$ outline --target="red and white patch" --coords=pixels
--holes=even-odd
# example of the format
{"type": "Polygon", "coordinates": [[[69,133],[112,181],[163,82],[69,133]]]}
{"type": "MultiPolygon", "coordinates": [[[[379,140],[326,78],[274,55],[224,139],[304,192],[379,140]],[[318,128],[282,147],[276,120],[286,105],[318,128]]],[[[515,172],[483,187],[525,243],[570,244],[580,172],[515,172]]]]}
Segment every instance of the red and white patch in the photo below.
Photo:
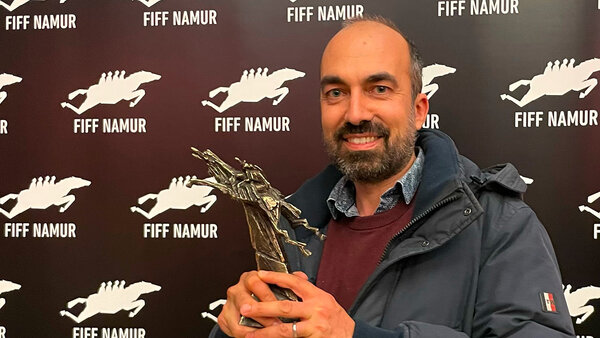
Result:
{"type": "Polygon", "coordinates": [[[540,297],[542,305],[542,310],[545,312],[557,313],[557,311],[554,299],[554,295],[551,293],[542,292],[541,294],[540,292],[540,297]]]}

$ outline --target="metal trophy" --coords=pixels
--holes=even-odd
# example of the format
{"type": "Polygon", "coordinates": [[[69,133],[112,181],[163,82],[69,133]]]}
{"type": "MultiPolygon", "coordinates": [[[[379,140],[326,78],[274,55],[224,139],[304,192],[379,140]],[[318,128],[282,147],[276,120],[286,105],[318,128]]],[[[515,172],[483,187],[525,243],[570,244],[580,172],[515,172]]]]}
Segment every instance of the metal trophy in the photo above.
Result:
{"type": "MultiPolygon", "coordinates": [[[[284,200],[284,196],[267,181],[260,167],[242,160],[235,158],[241,165],[241,170],[235,169],[223,161],[209,149],[202,151],[192,147],[192,155],[205,161],[208,167],[208,174],[215,178],[215,182],[198,179],[191,179],[187,186],[198,185],[206,185],[217,189],[243,205],[249,229],[251,244],[255,251],[255,256],[258,270],[264,270],[289,273],[287,258],[283,248],[283,241],[297,247],[306,256],[310,256],[310,251],[305,248],[306,243],[292,240],[286,231],[279,228],[278,223],[280,216],[285,217],[294,229],[301,226],[314,232],[322,241],[325,237],[317,228],[309,226],[307,220],[300,217],[301,210],[284,200]]],[[[300,301],[299,297],[289,289],[282,288],[275,285],[269,285],[277,300],[285,300],[300,301]]],[[[250,318],[242,317],[240,321],[240,325],[262,328],[261,324],[250,318]]],[[[282,322],[291,322],[295,319],[281,318],[282,322]]]]}

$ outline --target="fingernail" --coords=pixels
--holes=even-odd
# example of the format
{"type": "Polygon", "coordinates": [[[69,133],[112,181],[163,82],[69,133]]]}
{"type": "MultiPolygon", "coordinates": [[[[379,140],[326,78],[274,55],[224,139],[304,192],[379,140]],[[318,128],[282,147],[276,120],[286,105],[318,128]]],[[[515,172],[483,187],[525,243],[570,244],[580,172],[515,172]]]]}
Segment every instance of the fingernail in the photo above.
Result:
{"type": "Polygon", "coordinates": [[[249,304],[246,304],[242,305],[240,309],[240,312],[242,315],[246,315],[250,310],[251,312],[251,306],[249,304]]]}
{"type": "Polygon", "coordinates": [[[261,270],[259,271],[258,272],[258,276],[261,277],[266,277],[268,273],[269,272],[261,270]]]}

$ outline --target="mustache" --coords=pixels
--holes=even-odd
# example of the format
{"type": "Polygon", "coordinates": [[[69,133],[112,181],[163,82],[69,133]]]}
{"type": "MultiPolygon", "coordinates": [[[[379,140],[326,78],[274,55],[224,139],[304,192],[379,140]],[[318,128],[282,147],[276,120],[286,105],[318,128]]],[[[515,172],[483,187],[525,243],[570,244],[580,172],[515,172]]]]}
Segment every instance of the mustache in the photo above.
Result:
{"type": "Polygon", "coordinates": [[[377,122],[369,121],[361,121],[358,126],[351,123],[347,122],[337,130],[334,134],[334,139],[338,141],[342,141],[345,134],[350,134],[371,133],[382,137],[387,140],[389,137],[390,133],[389,129],[382,124],[377,122]]]}

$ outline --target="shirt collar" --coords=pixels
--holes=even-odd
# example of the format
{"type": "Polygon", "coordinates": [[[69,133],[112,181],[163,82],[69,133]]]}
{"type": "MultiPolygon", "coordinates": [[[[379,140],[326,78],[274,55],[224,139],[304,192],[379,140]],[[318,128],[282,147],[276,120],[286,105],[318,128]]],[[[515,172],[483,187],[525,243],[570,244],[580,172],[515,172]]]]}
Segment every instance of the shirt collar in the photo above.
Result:
{"type": "MultiPolygon", "coordinates": [[[[422,176],[422,173],[425,157],[424,153],[420,147],[416,147],[417,157],[405,175],[401,178],[381,196],[379,205],[375,212],[375,214],[392,209],[402,198],[404,203],[409,204],[415,195],[422,176]]],[[[359,216],[355,201],[355,187],[352,181],[344,175],[337,183],[332,190],[327,200],[327,204],[331,214],[334,219],[338,219],[340,216],[353,217],[359,216]]]]}

